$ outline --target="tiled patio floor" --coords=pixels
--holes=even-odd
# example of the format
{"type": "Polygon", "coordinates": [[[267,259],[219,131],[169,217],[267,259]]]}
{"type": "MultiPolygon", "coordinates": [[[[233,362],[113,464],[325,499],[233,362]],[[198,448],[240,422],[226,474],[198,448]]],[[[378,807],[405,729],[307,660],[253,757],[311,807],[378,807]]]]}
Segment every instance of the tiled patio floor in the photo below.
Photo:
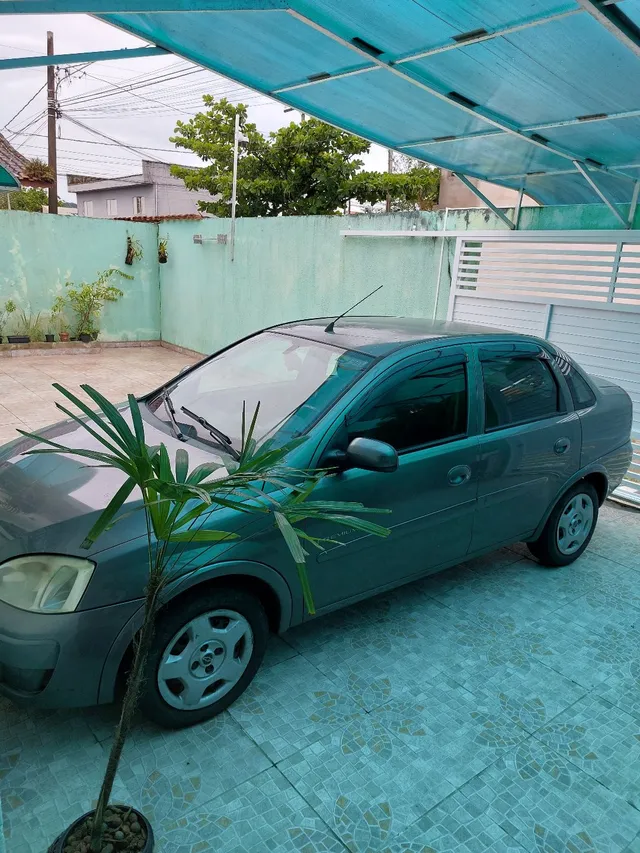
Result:
{"type": "Polygon", "coordinates": [[[35,429],[59,420],[63,417],[55,406],[55,400],[62,401],[62,396],[51,387],[53,382],[58,382],[73,390],[78,390],[79,384],[90,383],[114,402],[125,400],[128,393],[141,394],[158,386],[173,376],[184,366],[193,362],[191,358],[160,346],[105,349],[86,355],[77,354],[0,358],[0,445],[16,437],[15,428],[35,429]]]}
{"type": "MultiPolygon", "coordinates": [[[[519,547],[504,550],[301,627],[273,640],[264,665],[252,687],[227,713],[202,726],[173,733],[139,722],[127,747],[114,797],[140,806],[155,824],[158,853],[434,853],[640,853],[640,513],[606,504],[589,552],[571,567],[556,571],[541,568],[519,547]]],[[[0,699],[0,788],[7,853],[43,853],[57,832],[87,808],[97,791],[115,716],[113,707],[76,711],[28,712],[0,699]]],[[[135,382],[154,384],[166,366],[173,373],[186,359],[142,350],[146,368],[129,353],[115,358],[113,386],[123,387],[122,362],[135,364],[135,382]]]]}

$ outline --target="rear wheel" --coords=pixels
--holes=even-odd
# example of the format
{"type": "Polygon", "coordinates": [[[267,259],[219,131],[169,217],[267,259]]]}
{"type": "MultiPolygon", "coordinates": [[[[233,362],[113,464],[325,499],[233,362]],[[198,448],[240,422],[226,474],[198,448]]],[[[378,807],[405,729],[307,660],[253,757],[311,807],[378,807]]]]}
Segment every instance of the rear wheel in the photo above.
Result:
{"type": "Polygon", "coordinates": [[[159,621],[146,669],[146,680],[140,704],[143,713],[158,724],[170,728],[180,728],[198,723],[217,715],[235,701],[251,682],[263,659],[269,632],[266,614],[259,599],[240,590],[220,588],[176,603],[159,621]]]}
{"type": "Polygon", "coordinates": [[[567,491],[555,506],[539,538],[527,544],[530,551],[543,565],[551,567],[560,567],[570,564],[582,554],[589,544],[597,522],[599,501],[595,488],[587,482],[580,482],[567,491]]]}

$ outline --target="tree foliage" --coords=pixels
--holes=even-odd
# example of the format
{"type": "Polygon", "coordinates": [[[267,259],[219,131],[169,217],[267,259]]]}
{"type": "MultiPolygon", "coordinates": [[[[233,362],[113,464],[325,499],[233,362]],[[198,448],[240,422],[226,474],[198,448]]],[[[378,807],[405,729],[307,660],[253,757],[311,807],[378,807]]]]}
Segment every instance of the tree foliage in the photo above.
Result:
{"type": "MultiPolygon", "coordinates": [[[[48,194],[47,190],[34,188],[29,188],[16,191],[10,193],[10,210],[36,212],[42,212],[42,207],[48,204],[48,194]]],[[[7,210],[9,207],[8,197],[9,193],[5,192],[0,194],[0,210],[7,210]]]]}
{"type": "Polygon", "coordinates": [[[189,190],[207,190],[217,199],[198,203],[201,210],[223,217],[230,216],[235,116],[239,114],[241,131],[248,139],[247,147],[240,149],[238,167],[237,216],[319,215],[334,214],[344,208],[349,199],[373,203],[383,200],[389,195],[415,209],[433,205],[437,199],[438,171],[428,168],[418,168],[399,174],[360,171],[364,163],[359,157],[369,152],[370,143],[315,119],[291,124],[265,136],[247,118],[247,106],[234,104],[207,95],[202,98],[207,109],[186,122],[178,121],[171,142],[196,154],[206,165],[200,170],[173,165],[171,173],[183,179],[189,190]]]}

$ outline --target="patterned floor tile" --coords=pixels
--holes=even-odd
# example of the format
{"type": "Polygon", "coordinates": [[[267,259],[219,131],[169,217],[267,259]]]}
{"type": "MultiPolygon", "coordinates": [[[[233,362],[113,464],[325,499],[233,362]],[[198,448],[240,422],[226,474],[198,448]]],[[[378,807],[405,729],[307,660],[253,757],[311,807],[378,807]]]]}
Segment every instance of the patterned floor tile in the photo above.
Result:
{"type": "Polygon", "coordinates": [[[134,729],[126,745],[119,776],[129,791],[134,805],[140,807],[150,820],[160,825],[168,820],[172,820],[254,776],[271,765],[270,761],[228,713],[223,714],[199,726],[176,731],[162,730],[150,724],[144,724],[134,729]]]}
{"type": "Polygon", "coordinates": [[[581,599],[582,607],[570,605],[558,610],[531,626],[531,633],[540,637],[539,643],[530,649],[530,654],[542,660],[545,665],[588,688],[593,688],[616,676],[622,676],[628,669],[629,665],[637,661],[640,644],[640,621],[631,607],[626,611],[608,610],[601,600],[588,595],[581,599]]]}
{"type": "Polygon", "coordinates": [[[631,569],[640,571],[640,537],[639,533],[640,521],[638,511],[607,502],[601,509],[595,533],[589,546],[589,551],[605,556],[631,569]]]}
{"type": "Polygon", "coordinates": [[[437,806],[415,822],[400,838],[384,849],[384,853],[456,853],[523,853],[524,849],[509,836],[480,809],[469,800],[458,793],[454,793],[437,806]]]}
{"type": "Polygon", "coordinates": [[[356,632],[347,632],[315,649],[306,651],[305,657],[321,671],[334,680],[341,693],[347,693],[366,709],[370,710],[384,703],[391,697],[398,697],[406,692],[417,695],[443,674],[445,664],[438,656],[424,653],[425,638],[419,636],[412,627],[404,632],[412,636],[395,636],[381,626],[369,625],[356,632]]]}
{"type": "MultiPolygon", "coordinates": [[[[63,744],[64,737],[45,737],[39,744],[29,737],[23,746],[6,749],[0,745],[0,809],[3,814],[3,829],[7,853],[22,853],[45,850],[58,834],[79,816],[91,808],[98,796],[107,758],[105,751],[91,736],[75,743],[71,737],[63,744]]],[[[119,780],[114,788],[113,800],[126,801],[131,798],[119,780]]]]}
{"type": "Polygon", "coordinates": [[[355,607],[349,607],[331,613],[313,618],[301,625],[291,629],[283,635],[283,639],[291,646],[300,652],[304,653],[310,649],[315,649],[345,632],[356,630],[368,624],[366,616],[355,607]]]}
{"type": "Polygon", "coordinates": [[[336,732],[281,763],[279,767],[296,789],[354,853],[383,850],[423,814],[451,793],[455,788],[444,776],[445,766],[436,773],[434,763],[417,754],[375,719],[366,718],[353,721],[340,732],[336,732]]]}
{"type": "Polygon", "coordinates": [[[272,768],[247,781],[177,820],[168,822],[157,840],[156,853],[245,853],[249,851],[269,851],[273,853],[346,853],[346,849],[324,823],[276,769],[272,768]]]}
{"type": "Polygon", "coordinates": [[[306,660],[299,656],[276,666],[260,672],[252,684],[230,709],[231,715],[272,761],[277,762],[327,735],[332,730],[343,727],[350,721],[362,716],[363,710],[351,697],[339,693],[334,682],[306,660]]]}
{"type": "Polygon", "coordinates": [[[537,732],[536,737],[612,791],[619,794],[640,811],[640,721],[599,697],[589,696],[579,701],[537,732]]]}
{"type": "Polygon", "coordinates": [[[276,635],[271,635],[269,641],[263,662],[262,661],[261,670],[271,667],[297,656],[299,652],[283,639],[276,635]]]}
{"type": "Polygon", "coordinates": [[[518,718],[522,708],[510,705],[508,697],[477,697],[462,688],[457,683],[444,680],[416,698],[395,699],[373,712],[373,717],[407,744],[422,760],[426,769],[431,777],[440,776],[456,787],[463,784],[490,764],[500,755],[529,736],[518,718]]]}
{"type": "Polygon", "coordinates": [[[461,788],[459,793],[470,801],[470,807],[479,810],[531,853],[622,853],[634,838],[640,828],[640,812],[548,746],[532,736],[461,788]]]}
{"type": "Polygon", "coordinates": [[[640,721],[640,655],[620,667],[617,673],[612,676],[603,684],[597,688],[597,694],[626,711],[640,721]]]}

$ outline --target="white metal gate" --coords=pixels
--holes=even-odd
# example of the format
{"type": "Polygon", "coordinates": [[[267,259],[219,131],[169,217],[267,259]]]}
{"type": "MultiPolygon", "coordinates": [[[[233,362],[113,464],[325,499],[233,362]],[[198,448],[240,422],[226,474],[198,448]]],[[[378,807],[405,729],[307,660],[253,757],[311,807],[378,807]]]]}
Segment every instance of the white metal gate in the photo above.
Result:
{"type": "Polygon", "coordinates": [[[548,339],[573,356],[588,372],[611,379],[625,388],[632,398],[634,409],[633,427],[635,452],[631,468],[616,495],[640,506],[640,233],[625,232],[493,232],[457,236],[448,317],[452,319],[538,335],[548,339]]]}

